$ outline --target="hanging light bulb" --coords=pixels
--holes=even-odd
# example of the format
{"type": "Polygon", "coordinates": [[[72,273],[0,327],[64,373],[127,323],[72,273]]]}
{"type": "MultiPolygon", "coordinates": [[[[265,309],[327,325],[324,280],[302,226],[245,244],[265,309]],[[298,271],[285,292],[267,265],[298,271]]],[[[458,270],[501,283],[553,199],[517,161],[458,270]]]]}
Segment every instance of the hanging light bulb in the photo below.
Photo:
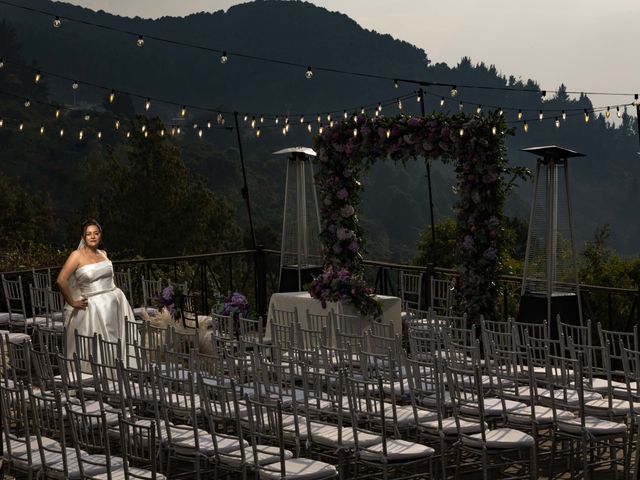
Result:
{"type": "Polygon", "coordinates": [[[458,91],[457,92],[457,87],[456,85],[452,85],[451,90],[451,96],[454,97],[457,95],[458,91]]]}
{"type": "Polygon", "coordinates": [[[83,130],[80,130],[78,136],[78,137],[80,141],[83,140],[84,135],[83,130]]]}
{"type": "Polygon", "coordinates": [[[256,137],[259,138],[260,138],[261,134],[261,130],[259,127],[256,131],[256,137]]]}
{"type": "Polygon", "coordinates": [[[547,92],[546,90],[542,90],[541,95],[541,100],[544,101],[546,100],[547,92]]]}
{"type": "Polygon", "coordinates": [[[195,123],[194,122],[193,127],[194,130],[198,129],[198,125],[199,124],[195,123]]]}
{"type": "Polygon", "coordinates": [[[529,129],[526,119],[523,124],[523,129],[525,133],[527,133],[529,129]]]}
{"type": "Polygon", "coordinates": [[[289,123],[289,118],[287,115],[285,118],[285,125],[288,125],[289,123]]]}
{"type": "Polygon", "coordinates": [[[171,131],[171,135],[174,136],[176,135],[176,127],[172,127],[171,131]]]}
{"type": "Polygon", "coordinates": [[[560,122],[558,118],[559,117],[555,117],[555,127],[558,128],[560,127],[560,122]]]}
{"type": "Polygon", "coordinates": [[[316,118],[318,124],[320,124],[322,120],[321,116],[319,113],[317,116],[317,120],[316,118]]]}
{"type": "Polygon", "coordinates": [[[77,90],[79,87],[79,83],[76,81],[75,80],[72,84],[72,88],[73,90],[77,90]]]}
{"type": "Polygon", "coordinates": [[[445,101],[444,97],[441,97],[440,102],[440,107],[443,107],[445,103],[445,101]]]}
{"type": "Polygon", "coordinates": [[[358,131],[357,127],[356,129],[355,127],[353,130],[353,136],[356,137],[357,137],[358,131]]]}
{"type": "Polygon", "coordinates": [[[274,123],[276,124],[274,125],[278,125],[279,123],[279,116],[276,116],[275,119],[274,123]]]}
{"type": "Polygon", "coordinates": [[[34,81],[36,84],[40,82],[41,78],[41,72],[39,71],[37,71],[34,78],[34,81]]]}
{"type": "Polygon", "coordinates": [[[163,137],[165,136],[165,130],[166,129],[162,128],[159,133],[160,133],[160,136],[163,137]]]}
{"type": "Polygon", "coordinates": [[[186,115],[187,111],[186,106],[183,106],[180,112],[180,116],[184,118],[186,115]]]}
{"type": "Polygon", "coordinates": [[[318,133],[321,135],[323,134],[324,128],[322,124],[322,122],[319,127],[318,133]]]}
{"type": "Polygon", "coordinates": [[[476,114],[480,114],[482,110],[482,105],[478,105],[478,107],[476,109],[476,114]]]}
{"type": "Polygon", "coordinates": [[[243,118],[243,121],[246,122],[248,121],[248,116],[246,113],[243,118]]]}
{"type": "Polygon", "coordinates": [[[398,110],[402,111],[403,109],[403,105],[402,100],[398,98],[397,101],[398,110]]]}
{"type": "Polygon", "coordinates": [[[128,140],[131,136],[131,132],[129,131],[128,132],[127,130],[126,137],[128,140]]]}
{"type": "Polygon", "coordinates": [[[301,115],[299,121],[300,124],[303,124],[304,122],[304,117],[305,116],[301,115]]]}
{"type": "Polygon", "coordinates": [[[463,111],[464,107],[463,103],[461,100],[459,103],[459,111],[463,111]]]}
{"type": "Polygon", "coordinates": [[[617,118],[621,118],[621,115],[620,108],[618,105],[616,108],[616,112],[617,118]]]}
{"type": "Polygon", "coordinates": [[[45,129],[44,125],[41,125],[40,130],[40,135],[43,135],[45,131],[45,129]]]}
{"type": "Polygon", "coordinates": [[[151,99],[149,98],[148,97],[145,103],[145,109],[147,112],[150,108],[151,106],[151,99]]]}
{"type": "Polygon", "coordinates": [[[361,107],[360,111],[361,115],[365,115],[366,112],[364,107],[361,107]]]}
{"type": "Polygon", "coordinates": [[[264,124],[264,117],[262,114],[260,117],[260,124],[264,124]]]}
{"type": "Polygon", "coordinates": [[[90,118],[90,114],[86,113],[84,116],[84,120],[87,121],[89,121],[91,117],[90,118]]]}
{"type": "Polygon", "coordinates": [[[283,126],[282,128],[282,132],[283,136],[285,136],[287,132],[286,126],[283,126]]]}
{"type": "Polygon", "coordinates": [[[589,114],[587,109],[584,109],[584,122],[587,123],[588,123],[590,119],[589,114]]]}
{"type": "Polygon", "coordinates": [[[102,137],[102,132],[100,131],[98,131],[97,134],[98,139],[100,140],[102,137]]]}
{"type": "Polygon", "coordinates": [[[460,128],[459,132],[459,136],[461,137],[464,136],[464,128],[460,128]]]}
{"type": "Polygon", "coordinates": [[[178,135],[181,134],[181,127],[177,127],[177,133],[178,135]]]}
{"type": "Polygon", "coordinates": [[[116,118],[115,125],[115,129],[118,130],[120,129],[120,125],[121,125],[119,120],[117,119],[116,118]]]}
{"type": "Polygon", "coordinates": [[[216,119],[217,124],[220,125],[223,123],[223,115],[220,113],[218,113],[216,119]]]}
{"type": "Polygon", "coordinates": [[[61,21],[60,16],[55,16],[54,20],[53,21],[53,27],[55,28],[59,28],[61,25],[61,21]]]}
{"type": "Polygon", "coordinates": [[[61,113],[60,109],[56,109],[55,114],[55,118],[58,119],[60,117],[61,113]]]}
{"type": "Polygon", "coordinates": [[[226,52],[222,52],[222,54],[220,58],[220,63],[223,64],[227,64],[228,62],[228,57],[226,52]]]}
{"type": "Polygon", "coordinates": [[[22,132],[24,128],[24,123],[22,122],[20,122],[19,127],[19,131],[22,132]]]}
{"type": "Polygon", "coordinates": [[[347,111],[345,110],[344,109],[343,116],[345,120],[349,117],[348,116],[347,111]]]}
{"type": "Polygon", "coordinates": [[[0,57],[0,69],[4,68],[5,62],[4,64],[4,59],[0,57]]]}
{"type": "Polygon", "coordinates": [[[566,118],[566,114],[565,110],[562,110],[561,114],[563,122],[564,121],[565,121],[567,117],[566,118]]]}
{"type": "Polygon", "coordinates": [[[312,127],[310,122],[308,122],[307,125],[307,129],[310,134],[312,131],[312,127]]]}
{"type": "Polygon", "coordinates": [[[394,86],[397,90],[399,87],[399,85],[397,80],[394,80],[394,86]]]}
{"type": "Polygon", "coordinates": [[[285,126],[286,132],[288,133],[290,129],[290,124],[287,123],[285,126]]]}
{"type": "Polygon", "coordinates": [[[329,125],[332,129],[334,125],[334,121],[332,119],[329,123],[329,125]]]}
{"type": "Polygon", "coordinates": [[[542,110],[540,110],[539,113],[539,120],[542,121],[544,117],[544,114],[542,110]]]}
{"type": "Polygon", "coordinates": [[[353,118],[353,122],[356,123],[357,123],[358,118],[356,114],[354,114],[353,118]]]}
{"type": "Polygon", "coordinates": [[[252,129],[254,129],[256,125],[256,122],[255,117],[252,117],[251,124],[250,124],[252,129]]]}
{"type": "Polygon", "coordinates": [[[329,122],[333,119],[332,118],[331,114],[327,114],[326,119],[327,122],[329,122]]]}
{"type": "Polygon", "coordinates": [[[492,129],[492,134],[495,135],[497,134],[497,130],[496,126],[493,126],[492,129]]]}
{"type": "Polygon", "coordinates": [[[112,90],[110,94],[109,95],[108,99],[111,104],[114,102],[116,93],[115,94],[115,90],[112,90]]]}
{"type": "Polygon", "coordinates": [[[138,47],[143,47],[145,42],[143,36],[141,35],[140,34],[136,42],[136,43],[138,47]]]}
{"type": "Polygon", "coordinates": [[[29,99],[26,99],[24,103],[25,108],[29,108],[31,105],[31,103],[29,99]]]}
{"type": "Polygon", "coordinates": [[[607,106],[605,113],[605,116],[608,120],[610,117],[610,106],[607,106]]]}
{"type": "Polygon", "coordinates": [[[313,78],[313,72],[311,66],[308,66],[307,71],[306,70],[305,75],[306,79],[310,79],[309,80],[313,78]]]}
{"type": "Polygon", "coordinates": [[[198,137],[201,138],[203,137],[203,131],[204,130],[200,129],[198,131],[198,137]]]}
{"type": "Polygon", "coordinates": [[[144,133],[144,138],[148,138],[149,133],[150,132],[146,131],[144,133]]]}
{"type": "Polygon", "coordinates": [[[498,112],[499,116],[503,116],[504,115],[504,111],[503,111],[502,107],[500,107],[498,112]]]}
{"type": "Polygon", "coordinates": [[[391,130],[389,129],[387,129],[386,134],[386,138],[389,139],[391,134],[391,130]]]}
{"type": "Polygon", "coordinates": [[[145,126],[147,125],[142,125],[141,130],[143,132],[145,132],[147,127],[145,126]]]}
{"type": "Polygon", "coordinates": [[[212,124],[209,120],[207,123],[207,128],[210,129],[212,128],[212,124]]]}
{"type": "Polygon", "coordinates": [[[61,128],[59,132],[59,136],[62,137],[64,136],[64,128],[61,128]]]}
{"type": "Polygon", "coordinates": [[[0,127],[1,129],[4,125],[4,121],[3,118],[0,118],[0,127]]]}
{"type": "Polygon", "coordinates": [[[383,107],[382,106],[381,102],[378,102],[377,109],[380,112],[382,112],[383,107]]]}
{"type": "Polygon", "coordinates": [[[521,120],[523,115],[521,108],[520,110],[519,108],[517,116],[518,120],[521,120]]]}
{"type": "Polygon", "coordinates": [[[416,97],[416,102],[419,103],[421,102],[422,96],[421,97],[420,92],[416,97]]]}

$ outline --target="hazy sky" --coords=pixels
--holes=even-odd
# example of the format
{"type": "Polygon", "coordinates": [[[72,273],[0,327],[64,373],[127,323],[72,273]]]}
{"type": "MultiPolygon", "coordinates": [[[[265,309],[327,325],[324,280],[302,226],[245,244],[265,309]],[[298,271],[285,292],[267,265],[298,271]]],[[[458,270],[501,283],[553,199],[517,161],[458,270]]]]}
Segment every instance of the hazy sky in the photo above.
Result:
{"type": "MultiPolygon", "coordinates": [[[[640,68],[637,49],[640,45],[640,0],[541,0],[525,2],[521,0],[383,0],[311,0],[314,4],[348,15],[364,27],[405,40],[425,50],[432,61],[454,65],[465,55],[471,57],[473,61],[494,64],[503,73],[536,80],[543,89],[554,90],[563,81],[569,90],[592,91],[640,92],[640,68]]],[[[182,16],[201,11],[216,11],[243,2],[226,0],[69,0],[70,3],[123,15],[155,18],[166,15],[182,16]]],[[[594,106],[623,102],[619,99],[591,96],[594,106]]]]}

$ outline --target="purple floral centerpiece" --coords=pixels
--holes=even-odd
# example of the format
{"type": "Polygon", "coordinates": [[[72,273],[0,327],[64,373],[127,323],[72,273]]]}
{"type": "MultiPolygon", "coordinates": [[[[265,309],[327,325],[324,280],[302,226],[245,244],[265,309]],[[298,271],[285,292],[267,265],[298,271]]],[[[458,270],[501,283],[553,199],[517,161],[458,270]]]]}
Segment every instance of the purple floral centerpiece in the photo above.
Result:
{"type": "Polygon", "coordinates": [[[380,316],[382,312],[381,303],[374,298],[372,289],[366,286],[365,281],[358,275],[354,275],[345,268],[335,271],[330,264],[325,271],[314,279],[308,286],[308,290],[311,296],[319,300],[325,309],[328,302],[345,302],[352,303],[362,315],[370,315],[375,318],[380,316]]]}
{"type": "Polygon", "coordinates": [[[155,298],[155,303],[157,307],[161,310],[166,309],[172,318],[175,316],[176,310],[176,292],[173,286],[169,286],[162,289],[159,296],[155,298]]]}
{"type": "Polygon", "coordinates": [[[223,306],[222,314],[235,316],[240,315],[243,317],[247,317],[249,310],[249,305],[246,296],[238,292],[234,292],[234,293],[225,298],[223,306]]]}

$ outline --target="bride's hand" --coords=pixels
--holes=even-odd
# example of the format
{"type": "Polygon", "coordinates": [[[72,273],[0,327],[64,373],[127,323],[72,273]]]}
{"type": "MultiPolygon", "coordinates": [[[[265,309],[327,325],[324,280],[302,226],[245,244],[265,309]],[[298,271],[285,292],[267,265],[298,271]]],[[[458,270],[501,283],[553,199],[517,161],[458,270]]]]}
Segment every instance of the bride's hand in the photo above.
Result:
{"type": "Polygon", "coordinates": [[[75,309],[81,309],[83,310],[87,308],[88,304],[88,300],[86,298],[82,298],[78,300],[74,300],[72,304],[70,305],[75,309]]]}

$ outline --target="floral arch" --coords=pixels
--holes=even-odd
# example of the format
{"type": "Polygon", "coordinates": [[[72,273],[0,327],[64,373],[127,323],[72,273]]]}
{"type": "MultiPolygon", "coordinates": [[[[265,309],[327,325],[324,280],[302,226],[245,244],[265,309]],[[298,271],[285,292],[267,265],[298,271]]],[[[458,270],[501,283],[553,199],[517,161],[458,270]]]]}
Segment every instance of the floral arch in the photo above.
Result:
{"type": "Polygon", "coordinates": [[[459,255],[460,288],[458,294],[464,312],[473,320],[494,313],[497,299],[496,279],[500,260],[500,229],[506,189],[504,179],[506,163],[504,142],[505,124],[501,115],[496,112],[481,116],[461,113],[453,116],[434,114],[429,117],[370,117],[360,115],[338,122],[315,137],[315,148],[318,154],[318,170],[316,174],[321,220],[321,239],[323,244],[324,272],[313,281],[309,289],[311,294],[323,302],[343,300],[351,301],[363,314],[375,313],[377,306],[363,280],[362,252],[364,245],[363,231],[357,215],[362,187],[359,179],[377,159],[387,159],[405,162],[411,158],[440,159],[448,163],[455,163],[457,200],[455,206],[459,255]]]}

